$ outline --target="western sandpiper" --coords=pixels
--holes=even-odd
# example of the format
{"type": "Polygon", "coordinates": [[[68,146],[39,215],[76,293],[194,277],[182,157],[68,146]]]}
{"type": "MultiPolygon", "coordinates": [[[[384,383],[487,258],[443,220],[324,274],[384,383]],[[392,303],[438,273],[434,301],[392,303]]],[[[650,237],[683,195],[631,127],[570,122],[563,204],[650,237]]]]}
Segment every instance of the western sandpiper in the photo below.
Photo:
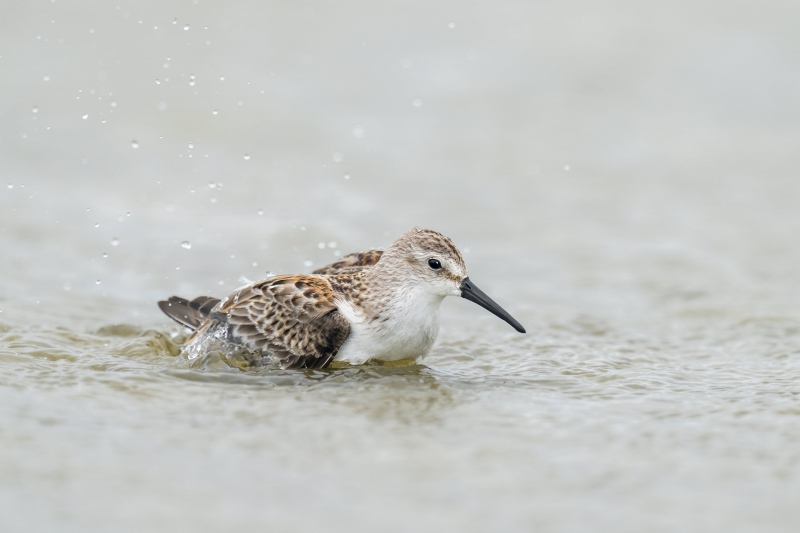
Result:
{"type": "Polygon", "coordinates": [[[370,360],[392,361],[420,358],[428,353],[438,334],[438,315],[441,302],[447,296],[459,296],[476,303],[507,322],[519,332],[525,333],[523,326],[483,292],[469,279],[462,255],[449,238],[433,230],[415,228],[401,236],[387,249],[351,254],[308,275],[278,275],[246,285],[223,299],[202,296],[190,301],[175,296],[157,304],[170,318],[195,331],[184,343],[192,358],[207,347],[208,341],[212,339],[245,354],[246,366],[262,366],[272,361],[284,369],[307,368],[325,368],[335,360],[359,365],[370,360]]]}

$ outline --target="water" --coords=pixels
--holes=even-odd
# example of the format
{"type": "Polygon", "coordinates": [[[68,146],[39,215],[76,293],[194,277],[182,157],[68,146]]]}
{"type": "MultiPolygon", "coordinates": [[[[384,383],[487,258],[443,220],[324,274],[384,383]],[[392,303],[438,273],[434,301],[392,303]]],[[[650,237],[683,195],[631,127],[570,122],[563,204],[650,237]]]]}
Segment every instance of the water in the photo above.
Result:
{"type": "Polygon", "coordinates": [[[600,6],[556,3],[315,3],[229,7],[206,2],[114,4],[9,3],[0,19],[0,151],[5,187],[0,188],[0,522],[2,531],[276,530],[380,531],[793,531],[800,527],[800,181],[798,3],[654,2],[643,6],[617,0],[600,6]],[[245,278],[309,270],[353,251],[384,245],[414,225],[439,229],[461,246],[473,280],[528,328],[526,336],[462,298],[444,302],[440,337],[430,356],[415,366],[244,373],[217,362],[198,369],[177,354],[183,332],[154,306],[164,296],[227,295],[245,278]]]}

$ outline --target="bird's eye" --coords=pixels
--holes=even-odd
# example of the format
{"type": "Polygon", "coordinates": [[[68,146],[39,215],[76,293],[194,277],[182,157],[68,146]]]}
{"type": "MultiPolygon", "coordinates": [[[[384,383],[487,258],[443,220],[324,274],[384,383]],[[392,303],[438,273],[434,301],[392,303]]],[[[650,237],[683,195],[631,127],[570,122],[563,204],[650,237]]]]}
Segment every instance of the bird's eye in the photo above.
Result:
{"type": "Polygon", "coordinates": [[[441,269],[442,266],[439,260],[435,259],[428,259],[428,264],[431,269],[436,270],[441,269]]]}

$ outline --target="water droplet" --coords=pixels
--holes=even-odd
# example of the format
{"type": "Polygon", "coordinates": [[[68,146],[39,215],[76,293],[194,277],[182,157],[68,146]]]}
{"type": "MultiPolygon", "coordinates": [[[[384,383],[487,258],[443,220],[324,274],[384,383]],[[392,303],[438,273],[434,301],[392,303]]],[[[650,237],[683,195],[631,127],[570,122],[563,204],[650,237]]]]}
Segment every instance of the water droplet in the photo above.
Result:
{"type": "Polygon", "coordinates": [[[108,257],[108,253],[103,253],[102,256],[102,258],[106,258],[108,257]]]}
{"type": "Polygon", "coordinates": [[[99,228],[100,224],[99,223],[95,223],[94,226],[95,228],[99,228]]]}
{"type": "Polygon", "coordinates": [[[120,240],[119,239],[115,237],[110,241],[111,245],[116,247],[117,246],[120,244],[120,240]]]}
{"type": "Polygon", "coordinates": [[[333,161],[338,163],[342,161],[343,161],[343,155],[339,152],[335,152],[332,157],[333,161]]]}
{"type": "Polygon", "coordinates": [[[63,286],[63,290],[67,291],[71,291],[72,288],[70,283],[64,283],[63,286]]]}
{"type": "Polygon", "coordinates": [[[263,209],[259,209],[257,212],[258,215],[262,215],[264,214],[264,210],[263,209]]]}
{"type": "Polygon", "coordinates": [[[127,213],[126,211],[126,216],[130,217],[131,216],[131,212],[129,210],[127,213]]]}
{"type": "Polygon", "coordinates": [[[230,259],[235,259],[236,255],[235,257],[235,254],[231,254],[230,257],[230,259]]]}
{"type": "Polygon", "coordinates": [[[318,242],[318,248],[320,249],[324,249],[326,245],[325,244],[324,242],[320,242],[319,244],[318,242]]]}
{"type": "Polygon", "coordinates": [[[180,266],[176,266],[175,269],[176,270],[180,270],[180,266]]]}
{"type": "Polygon", "coordinates": [[[257,262],[253,262],[252,265],[253,267],[257,267],[258,266],[257,262]]]}
{"type": "Polygon", "coordinates": [[[159,110],[162,111],[166,110],[168,106],[166,102],[159,102],[157,107],[158,107],[159,110]]]}
{"type": "Polygon", "coordinates": [[[36,114],[37,112],[38,114],[38,107],[34,106],[32,109],[32,113],[36,114]]]}
{"type": "Polygon", "coordinates": [[[220,280],[219,282],[218,280],[218,285],[224,285],[224,280],[220,280]]]}
{"type": "Polygon", "coordinates": [[[134,149],[138,149],[139,147],[139,143],[135,140],[134,139],[131,143],[131,147],[134,149]]]}
{"type": "Polygon", "coordinates": [[[157,85],[161,85],[159,84],[161,83],[159,79],[156,79],[155,82],[157,85]]]}
{"type": "Polygon", "coordinates": [[[7,187],[9,189],[13,189],[14,187],[14,185],[12,184],[8,184],[7,187]]]}
{"type": "Polygon", "coordinates": [[[221,80],[219,81],[225,81],[225,77],[223,76],[222,75],[219,79],[221,80]]]}
{"type": "Polygon", "coordinates": [[[346,180],[352,179],[350,178],[352,177],[348,174],[346,174],[342,177],[346,180]]]}
{"type": "Polygon", "coordinates": [[[84,114],[83,116],[82,114],[82,119],[86,120],[86,118],[87,120],[89,116],[88,114],[84,114]]]}
{"type": "Polygon", "coordinates": [[[210,189],[215,189],[217,188],[217,184],[213,182],[209,182],[208,187],[210,189]]]}
{"type": "Polygon", "coordinates": [[[337,243],[334,241],[332,241],[328,243],[328,247],[331,248],[335,248],[337,247],[337,243]]]}
{"type": "Polygon", "coordinates": [[[412,105],[415,107],[421,107],[422,103],[421,99],[417,99],[419,98],[412,100],[412,105]]]}
{"type": "Polygon", "coordinates": [[[250,160],[251,156],[248,154],[244,154],[243,159],[246,160],[250,160]]]}
{"type": "Polygon", "coordinates": [[[362,138],[364,134],[364,130],[363,127],[359,126],[355,126],[353,130],[353,136],[356,138],[362,138]]]}
{"type": "Polygon", "coordinates": [[[213,111],[212,109],[212,114],[214,115],[218,115],[218,110],[214,109],[213,111]]]}
{"type": "Polygon", "coordinates": [[[188,147],[190,150],[194,148],[194,147],[193,143],[189,143],[188,146],[188,147]]]}
{"type": "Polygon", "coordinates": [[[309,267],[313,266],[313,261],[309,260],[305,260],[303,263],[303,264],[305,267],[309,267]]]}
{"type": "Polygon", "coordinates": [[[217,201],[218,201],[216,197],[212,197],[210,200],[211,203],[217,203],[217,201]]]}
{"type": "Polygon", "coordinates": [[[304,226],[300,226],[300,230],[302,231],[306,231],[306,226],[302,225],[304,226]]]}
{"type": "Polygon", "coordinates": [[[448,28],[453,29],[454,29],[456,25],[454,25],[456,24],[452,22],[448,24],[448,28]]]}
{"type": "Polygon", "coordinates": [[[565,165],[564,167],[564,171],[570,171],[570,167],[569,165],[565,165]]]}
{"type": "Polygon", "coordinates": [[[99,279],[97,279],[95,283],[97,284],[95,285],[97,285],[101,284],[101,280],[99,279]]]}
{"type": "Polygon", "coordinates": [[[187,24],[188,25],[184,25],[183,29],[184,31],[188,31],[190,28],[191,27],[187,24]]]}
{"type": "Polygon", "coordinates": [[[43,77],[43,81],[47,82],[50,81],[50,77],[51,76],[47,75],[43,77]]]}
{"type": "Polygon", "coordinates": [[[110,106],[113,107],[117,107],[117,103],[116,101],[112,101],[111,103],[110,101],[110,106]]]}
{"type": "Polygon", "coordinates": [[[186,249],[191,249],[192,245],[189,241],[183,241],[182,243],[181,241],[181,246],[186,249]]]}

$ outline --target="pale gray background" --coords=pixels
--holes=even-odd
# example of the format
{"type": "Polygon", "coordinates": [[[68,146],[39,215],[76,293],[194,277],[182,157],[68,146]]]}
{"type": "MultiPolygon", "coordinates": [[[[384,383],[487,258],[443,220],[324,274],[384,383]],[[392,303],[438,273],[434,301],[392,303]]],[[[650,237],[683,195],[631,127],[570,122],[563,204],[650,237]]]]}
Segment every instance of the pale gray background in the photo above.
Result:
{"type": "Polygon", "coordinates": [[[0,523],[6,531],[210,530],[473,531],[790,531],[800,526],[796,495],[800,494],[800,246],[800,3],[791,1],[283,2],[0,0],[0,358],[0,523]],[[175,374],[178,363],[156,333],[178,332],[153,304],[166,295],[226,294],[245,276],[304,271],[351,251],[384,245],[415,224],[442,230],[463,249],[473,279],[529,328],[526,337],[464,300],[444,303],[441,339],[422,369],[396,375],[339,374],[317,383],[303,375],[243,376],[220,369],[175,374]]]}

